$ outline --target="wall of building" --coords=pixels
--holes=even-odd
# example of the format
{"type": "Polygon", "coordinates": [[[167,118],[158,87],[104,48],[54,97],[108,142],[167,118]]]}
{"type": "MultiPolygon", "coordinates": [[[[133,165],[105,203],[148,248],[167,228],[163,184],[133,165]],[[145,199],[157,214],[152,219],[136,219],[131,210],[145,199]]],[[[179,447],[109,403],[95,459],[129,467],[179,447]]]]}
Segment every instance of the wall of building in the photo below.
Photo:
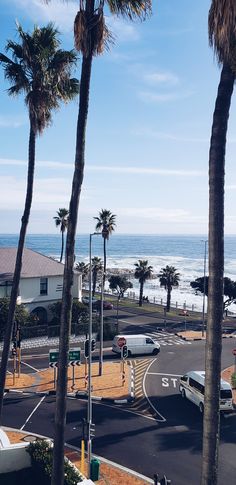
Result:
{"type": "Polygon", "coordinates": [[[28,444],[26,443],[20,443],[18,444],[10,445],[6,447],[0,449],[0,467],[1,473],[8,473],[12,471],[15,471],[30,467],[31,465],[31,461],[29,453],[27,453],[25,449],[28,444]]]}

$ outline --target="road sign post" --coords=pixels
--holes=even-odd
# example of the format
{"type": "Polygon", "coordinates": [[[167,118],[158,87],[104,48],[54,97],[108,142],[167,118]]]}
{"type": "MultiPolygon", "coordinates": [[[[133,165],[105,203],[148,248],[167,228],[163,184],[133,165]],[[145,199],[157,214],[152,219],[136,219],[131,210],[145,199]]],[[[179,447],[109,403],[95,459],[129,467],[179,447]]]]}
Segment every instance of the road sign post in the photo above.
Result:
{"type": "Polygon", "coordinates": [[[232,350],[232,352],[234,356],[234,373],[236,373],[236,348],[232,350]]]}

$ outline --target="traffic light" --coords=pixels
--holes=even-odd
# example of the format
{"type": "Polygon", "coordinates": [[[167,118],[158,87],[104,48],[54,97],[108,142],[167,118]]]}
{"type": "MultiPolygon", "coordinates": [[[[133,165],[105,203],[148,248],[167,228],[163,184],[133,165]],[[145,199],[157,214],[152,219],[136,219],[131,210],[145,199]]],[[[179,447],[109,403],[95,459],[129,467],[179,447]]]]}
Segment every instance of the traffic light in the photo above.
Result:
{"type": "Polygon", "coordinates": [[[84,352],[85,358],[88,358],[89,354],[89,341],[87,338],[84,343],[84,352]]]}
{"type": "Polygon", "coordinates": [[[91,351],[93,352],[95,350],[96,346],[96,340],[94,339],[92,339],[91,344],[91,351]]]}
{"type": "Polygon", "coordinates": [[[17,348],[20,348],[21,346],[21,332],[20,327],[18,324],[17,327],[16,336],[17,348]]]}
{"type": "Polygon", "coordinates": [[[16,351],[17,345],[15,338],[12,343],[12,356],[15,356],[16,355],[16,351]]]}
{"type": "Polygon", "coordinates": [[[126,346],[125,344],[122,348],[122,356],[123,358],[127,358],[128,354],[127,344],[126,346]]]}

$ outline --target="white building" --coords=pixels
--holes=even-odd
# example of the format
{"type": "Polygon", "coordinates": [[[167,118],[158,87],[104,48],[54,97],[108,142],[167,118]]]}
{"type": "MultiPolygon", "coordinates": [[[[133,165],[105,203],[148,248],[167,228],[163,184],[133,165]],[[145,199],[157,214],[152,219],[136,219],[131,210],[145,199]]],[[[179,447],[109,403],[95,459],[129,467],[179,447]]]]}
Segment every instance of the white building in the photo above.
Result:
{"type": "MultiPolygon", "coordinates": [[[[64,264],[58,262],[51,258],[29,249],[24,248],[22,266],[19,288],[19,296],[22,304],[24,304],[29,311],[34,313],[42,322],[46,323],[48,319],[48,306],[62,298],[63,277],[64,269],[64,264]]],[[[0,298],[6,297],[10,296],[17,249],[1,247],[0,250],[0,298]]],[[[82,276],[78,271],[74,270],[74,278],[72,290],[72,297],[81,301],[82,297],[82,276]]]]}

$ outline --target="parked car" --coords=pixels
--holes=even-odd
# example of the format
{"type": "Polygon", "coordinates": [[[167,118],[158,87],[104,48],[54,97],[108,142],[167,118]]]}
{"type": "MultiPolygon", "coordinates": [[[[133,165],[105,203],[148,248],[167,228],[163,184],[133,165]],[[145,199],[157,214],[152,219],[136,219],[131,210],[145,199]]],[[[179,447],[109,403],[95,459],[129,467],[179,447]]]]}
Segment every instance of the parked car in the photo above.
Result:
{"type": "MultiPolygon", "coordinates": [[[[82,297],[82,303],[86,305],[89,305],[89,297],[85,296],[87,297],[82,297]]],[[[92,298],[92,306],[96,305],[98,301],[96,298],[92,298]]]]}
{"type": "MultiPolygon", "coordinates": [[[[113,308],[113,304],[109,301],[105,301],[104,299],[103,304],[103,309],[108,310],[112,310],[113,308]]],[[[96,304],[96,308],[99,310],[101,307],[101,300],[97,300],[96,304]]]]}

